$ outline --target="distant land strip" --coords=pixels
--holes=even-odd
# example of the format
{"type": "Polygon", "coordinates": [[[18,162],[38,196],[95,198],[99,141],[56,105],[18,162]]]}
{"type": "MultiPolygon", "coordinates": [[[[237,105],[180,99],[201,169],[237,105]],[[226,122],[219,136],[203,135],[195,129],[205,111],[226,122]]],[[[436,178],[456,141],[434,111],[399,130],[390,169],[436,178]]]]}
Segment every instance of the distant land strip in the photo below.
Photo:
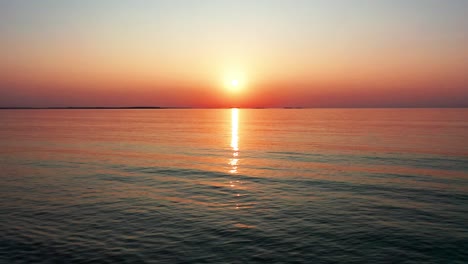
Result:
{"type": "Polygon", "coordinates": [[[68,109],[73,110],[87,109],[94,110],[119,109],[230,109],[234,108],[245,109],[397,109],[428,108],[468,108],[468,106],[402,106],[375,106],[353,107],[308,107],[294,106],[272,107],[240,107],[236,106],[226,107],[171,107],[149,106],[126,106],[94,107],[90,107],[79,106],[75,107],[0,107],[0,110],[66,110],[68,109]]]}
{"type": "Polygon", "coordinates": [[[132,106],[130,107],[0,107],[0,110],[19,110],[26,109],[24,110],[33,109],[31,110],[38,109],[36,110],[45,109],[53,109],[51,110],[58,109],[99,109],[154,109],[229,109],[233,108],[256,109],[276,108],[293,109],[300,109],[304,107],[234,107],[236,106],[230,107],[170,107],[148,106],[132,106]]]}
{"type": "Polygon", "coordinates": [[[134,106],[130,107],[0,107],[0,109],[189,109],[193,107],[167,107],[147,106],[134,106]]]}

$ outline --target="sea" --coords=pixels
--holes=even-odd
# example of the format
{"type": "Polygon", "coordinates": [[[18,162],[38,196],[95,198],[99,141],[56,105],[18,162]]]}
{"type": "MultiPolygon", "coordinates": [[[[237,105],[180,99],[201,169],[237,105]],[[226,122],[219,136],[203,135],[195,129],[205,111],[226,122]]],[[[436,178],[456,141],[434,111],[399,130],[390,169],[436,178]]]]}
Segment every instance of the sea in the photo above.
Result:
{"type": "Polygon", "coordinates": [[[71,109],[0,110],[0,263],[442,263],[468,263],[468,109],[71,109]]]}

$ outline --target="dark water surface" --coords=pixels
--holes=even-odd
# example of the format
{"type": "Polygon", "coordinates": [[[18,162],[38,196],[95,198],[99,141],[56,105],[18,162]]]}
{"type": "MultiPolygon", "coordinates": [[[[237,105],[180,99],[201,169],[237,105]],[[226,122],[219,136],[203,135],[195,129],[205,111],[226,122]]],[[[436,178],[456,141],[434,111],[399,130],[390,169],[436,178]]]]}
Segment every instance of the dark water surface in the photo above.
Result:
{"type": "Polygon", "coordinates": [[[303,109],[291,110],[269,109],[245,110],[0,110],[0,263],[468,263],[468,109],[303,109]]]}

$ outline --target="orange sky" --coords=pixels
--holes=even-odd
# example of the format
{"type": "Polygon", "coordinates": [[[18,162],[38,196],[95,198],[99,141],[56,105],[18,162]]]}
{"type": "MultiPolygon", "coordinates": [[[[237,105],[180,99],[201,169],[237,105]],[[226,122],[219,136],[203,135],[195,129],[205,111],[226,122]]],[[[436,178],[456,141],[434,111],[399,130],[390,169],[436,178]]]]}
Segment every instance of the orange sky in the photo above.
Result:
{"type": "Polygon", "coordinates": [[[468,25],[466,21],[468,3],[461,1],[327,1],[168,1],[117,1],[97,3],[93,1],[25,1],[0,2],[0,32],[2,39],[0,50],[0,106],[125,106],[268,107],[293,106],[316,107],[432,107],[468,106],[468,25]],[[240,79],[238,90],[225,84],[234,79],[240,79]]]}

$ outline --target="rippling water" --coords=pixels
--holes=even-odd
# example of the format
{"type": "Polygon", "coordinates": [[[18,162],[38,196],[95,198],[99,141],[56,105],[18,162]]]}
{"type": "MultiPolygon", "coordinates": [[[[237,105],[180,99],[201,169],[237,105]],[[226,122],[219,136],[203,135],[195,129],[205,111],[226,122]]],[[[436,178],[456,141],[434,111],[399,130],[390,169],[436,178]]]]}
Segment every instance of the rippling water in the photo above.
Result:
{"type": "Polygon", "coordinates": [[[0,263],[459,263],[468,263],[468,109],[257,109],[220,110],[0,110],[0,263]]]}

